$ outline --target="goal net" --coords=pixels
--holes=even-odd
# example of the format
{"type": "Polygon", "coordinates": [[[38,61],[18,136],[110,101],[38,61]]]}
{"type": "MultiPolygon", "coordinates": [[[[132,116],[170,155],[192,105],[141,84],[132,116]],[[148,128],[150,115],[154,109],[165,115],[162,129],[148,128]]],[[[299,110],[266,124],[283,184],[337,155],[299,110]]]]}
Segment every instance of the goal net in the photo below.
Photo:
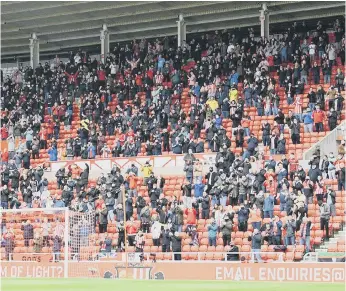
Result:
{"type": "MultiPolygon", "coordinates": [[[[100,248],[100,243],[95,232],[96,217],[95,212],[90,212],[84,213],[71,211],[66,208],[30,208],[26,209],[0,209],[0,214],[1,260],[9,265],[11,268],[24,262],[30,262],[29,267],[25,269],[37,273],[38,267],[45,268],[49,271],[58,268],[58,273],[52,274],[42,274],[48,277],[52,276],[63,277],[98,277],[100,276],[96,262],[98,259],[100,248]]],[[[1,272],[3,272],[5,264],[3,264],[1,272]]],[[[32,274],[27,274],[27,276],[35,276],[32,274]]]]}
{"type": "Polygon", "coordinates": [[[22,209],[13,209],[9,210],[5,209],[0,210],[1,227],[0,231],[2,240],[1,247],[1,257],[2,261],[14,263],[31,262],[30,266],[35,270],[35,266],[48,266],[52,263],[60,263],[62,272],[58,276],[67,276],[68,269],[67,266],[69,249],[68,238],[68,227],[67,223],[69,218],[69,213],[67,208],[24,208],[22,209]]]}
{"type": "Polygon", "coordinates": [[[86,212],[86,213],[70,211],[69,214],[69,241],[71,257],[71,261],[69,264],[69,273],[71,276],[80,278],[87,277],[87,278],[94,277],[99,278],[100,276],[97,262],[99,258],[101,243],[98,239],[98,237],[95,233],[96,225],[96,215],[94,211],[86,212]]]}

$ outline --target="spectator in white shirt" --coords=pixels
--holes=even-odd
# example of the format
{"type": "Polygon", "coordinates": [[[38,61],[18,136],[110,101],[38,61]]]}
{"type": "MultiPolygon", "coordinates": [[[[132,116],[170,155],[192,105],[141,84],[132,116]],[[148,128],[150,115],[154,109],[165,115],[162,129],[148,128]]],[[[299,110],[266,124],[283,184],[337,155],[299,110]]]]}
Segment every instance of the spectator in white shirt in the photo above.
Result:
{"type": "Polygon", "coordinates": [[[227,49],[227,53],[229,54],[233,52],[235,48],[234,44],[230,43],[227,49]]]}
{"type": "Polygon", "coordinates": [[[310,45],[309,44],[309,49],[310,61],[313,62],[315,58],[316,46],[312,41],[310,45]]]}
{"type": "Polygon", "coordinates": [[[331,67],[335,64],[336,56],[336,50],[333,44],[329,44],[327,47],[327,50],[326,50],[328,54],[329,66],[331,67]]]}

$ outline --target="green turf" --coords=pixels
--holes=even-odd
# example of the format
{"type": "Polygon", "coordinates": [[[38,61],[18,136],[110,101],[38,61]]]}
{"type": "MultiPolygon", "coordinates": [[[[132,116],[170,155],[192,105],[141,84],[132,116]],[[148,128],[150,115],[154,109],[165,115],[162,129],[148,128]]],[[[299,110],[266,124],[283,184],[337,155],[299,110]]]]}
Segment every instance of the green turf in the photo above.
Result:
{"type": "Polygon", "coordinates": [[[149,281],[129,280],[99,279],[2,279],[1,286],[1,291],[90,291],[123,291],[121,290],[130,291],[134,290],[145,291],[176,291],[180,290],[193,291],[208,291],[234,290],[279,291],[341,291],[345,290],[345,285],[340,283],[336,284],[318,283],[306,283],[286,282],[282,283],[276,282],[246,282],[216,281],[149,281]]]}

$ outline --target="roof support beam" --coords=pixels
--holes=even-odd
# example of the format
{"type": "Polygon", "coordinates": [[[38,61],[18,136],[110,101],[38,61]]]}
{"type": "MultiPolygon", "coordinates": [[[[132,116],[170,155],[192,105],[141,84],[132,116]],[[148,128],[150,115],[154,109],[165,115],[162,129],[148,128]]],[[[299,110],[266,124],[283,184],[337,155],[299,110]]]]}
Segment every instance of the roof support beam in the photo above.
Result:
{"type": "Polygon", "coordinates": [[[31,67],[35,70],[36,67],[38,67],[39,61],[39,57],[40,53],[39,48],[39,40],[37,37],[36,33],[33,33],[31,38],[29,39],[30,43],[29,42],[30,56],[30,63],[31,67]]]}
{"type": "Polygon", "coordinates": [[[179,14],[179,20],[177,21],[178,37],[178,47],[181,47],[186,40],[186,23],[184,19],[183,14],[179,14]]]}
{"type": "Polygon", "coordinates": [[[105,63],[105,60],[109,53],[110,48],[109,43],[109,32],[106,24],[104,24],[102,30],[100,31],[101,35],[100,34],[101,48],[101,59],[102,63],[105,63]]]}
{"type": "Polygon", "coordinates": [[[261,37],[264,38],[269,39],[269,13],[266,2],[262,4],[262,9],[260,10],[260,14],[261,32],[261,37]]]}

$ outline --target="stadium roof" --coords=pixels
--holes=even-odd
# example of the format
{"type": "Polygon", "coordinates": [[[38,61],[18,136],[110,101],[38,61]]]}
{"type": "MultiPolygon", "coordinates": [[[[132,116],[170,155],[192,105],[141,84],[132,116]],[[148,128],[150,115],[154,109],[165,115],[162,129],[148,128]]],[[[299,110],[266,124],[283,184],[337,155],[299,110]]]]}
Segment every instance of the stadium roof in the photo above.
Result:
{"type": "MultiPolygon", "coordinates": [[[[193,33],[228,28],[242,27],[259,25],[259,12],[262,2],[238,1],[219,2],[215,1],[184,1],[180,2],[164,1],[129,1],[125,2],[85,1],[61,1],[47,2],[25,1],[1,1],[1,42],[2,58],[12,56],[29,56],[29,43],[30,34],[35,32],[40,40],[40,53],[50,53],[73,48],[100,44],[100,31],[103,24],[107,24],[110,34],[110,43],[143,38],[158,37],[177,34],[177,25],[178,15],[182,12],[187,23],[187,33],[193,33]]],[[[270,23],[275,24],[293,21],[324,18],[344,15],[345,7],[345,1],[326,1],[318,2],[286,1],[276,2],[266,1],[270,14],[270,23]]]]}

